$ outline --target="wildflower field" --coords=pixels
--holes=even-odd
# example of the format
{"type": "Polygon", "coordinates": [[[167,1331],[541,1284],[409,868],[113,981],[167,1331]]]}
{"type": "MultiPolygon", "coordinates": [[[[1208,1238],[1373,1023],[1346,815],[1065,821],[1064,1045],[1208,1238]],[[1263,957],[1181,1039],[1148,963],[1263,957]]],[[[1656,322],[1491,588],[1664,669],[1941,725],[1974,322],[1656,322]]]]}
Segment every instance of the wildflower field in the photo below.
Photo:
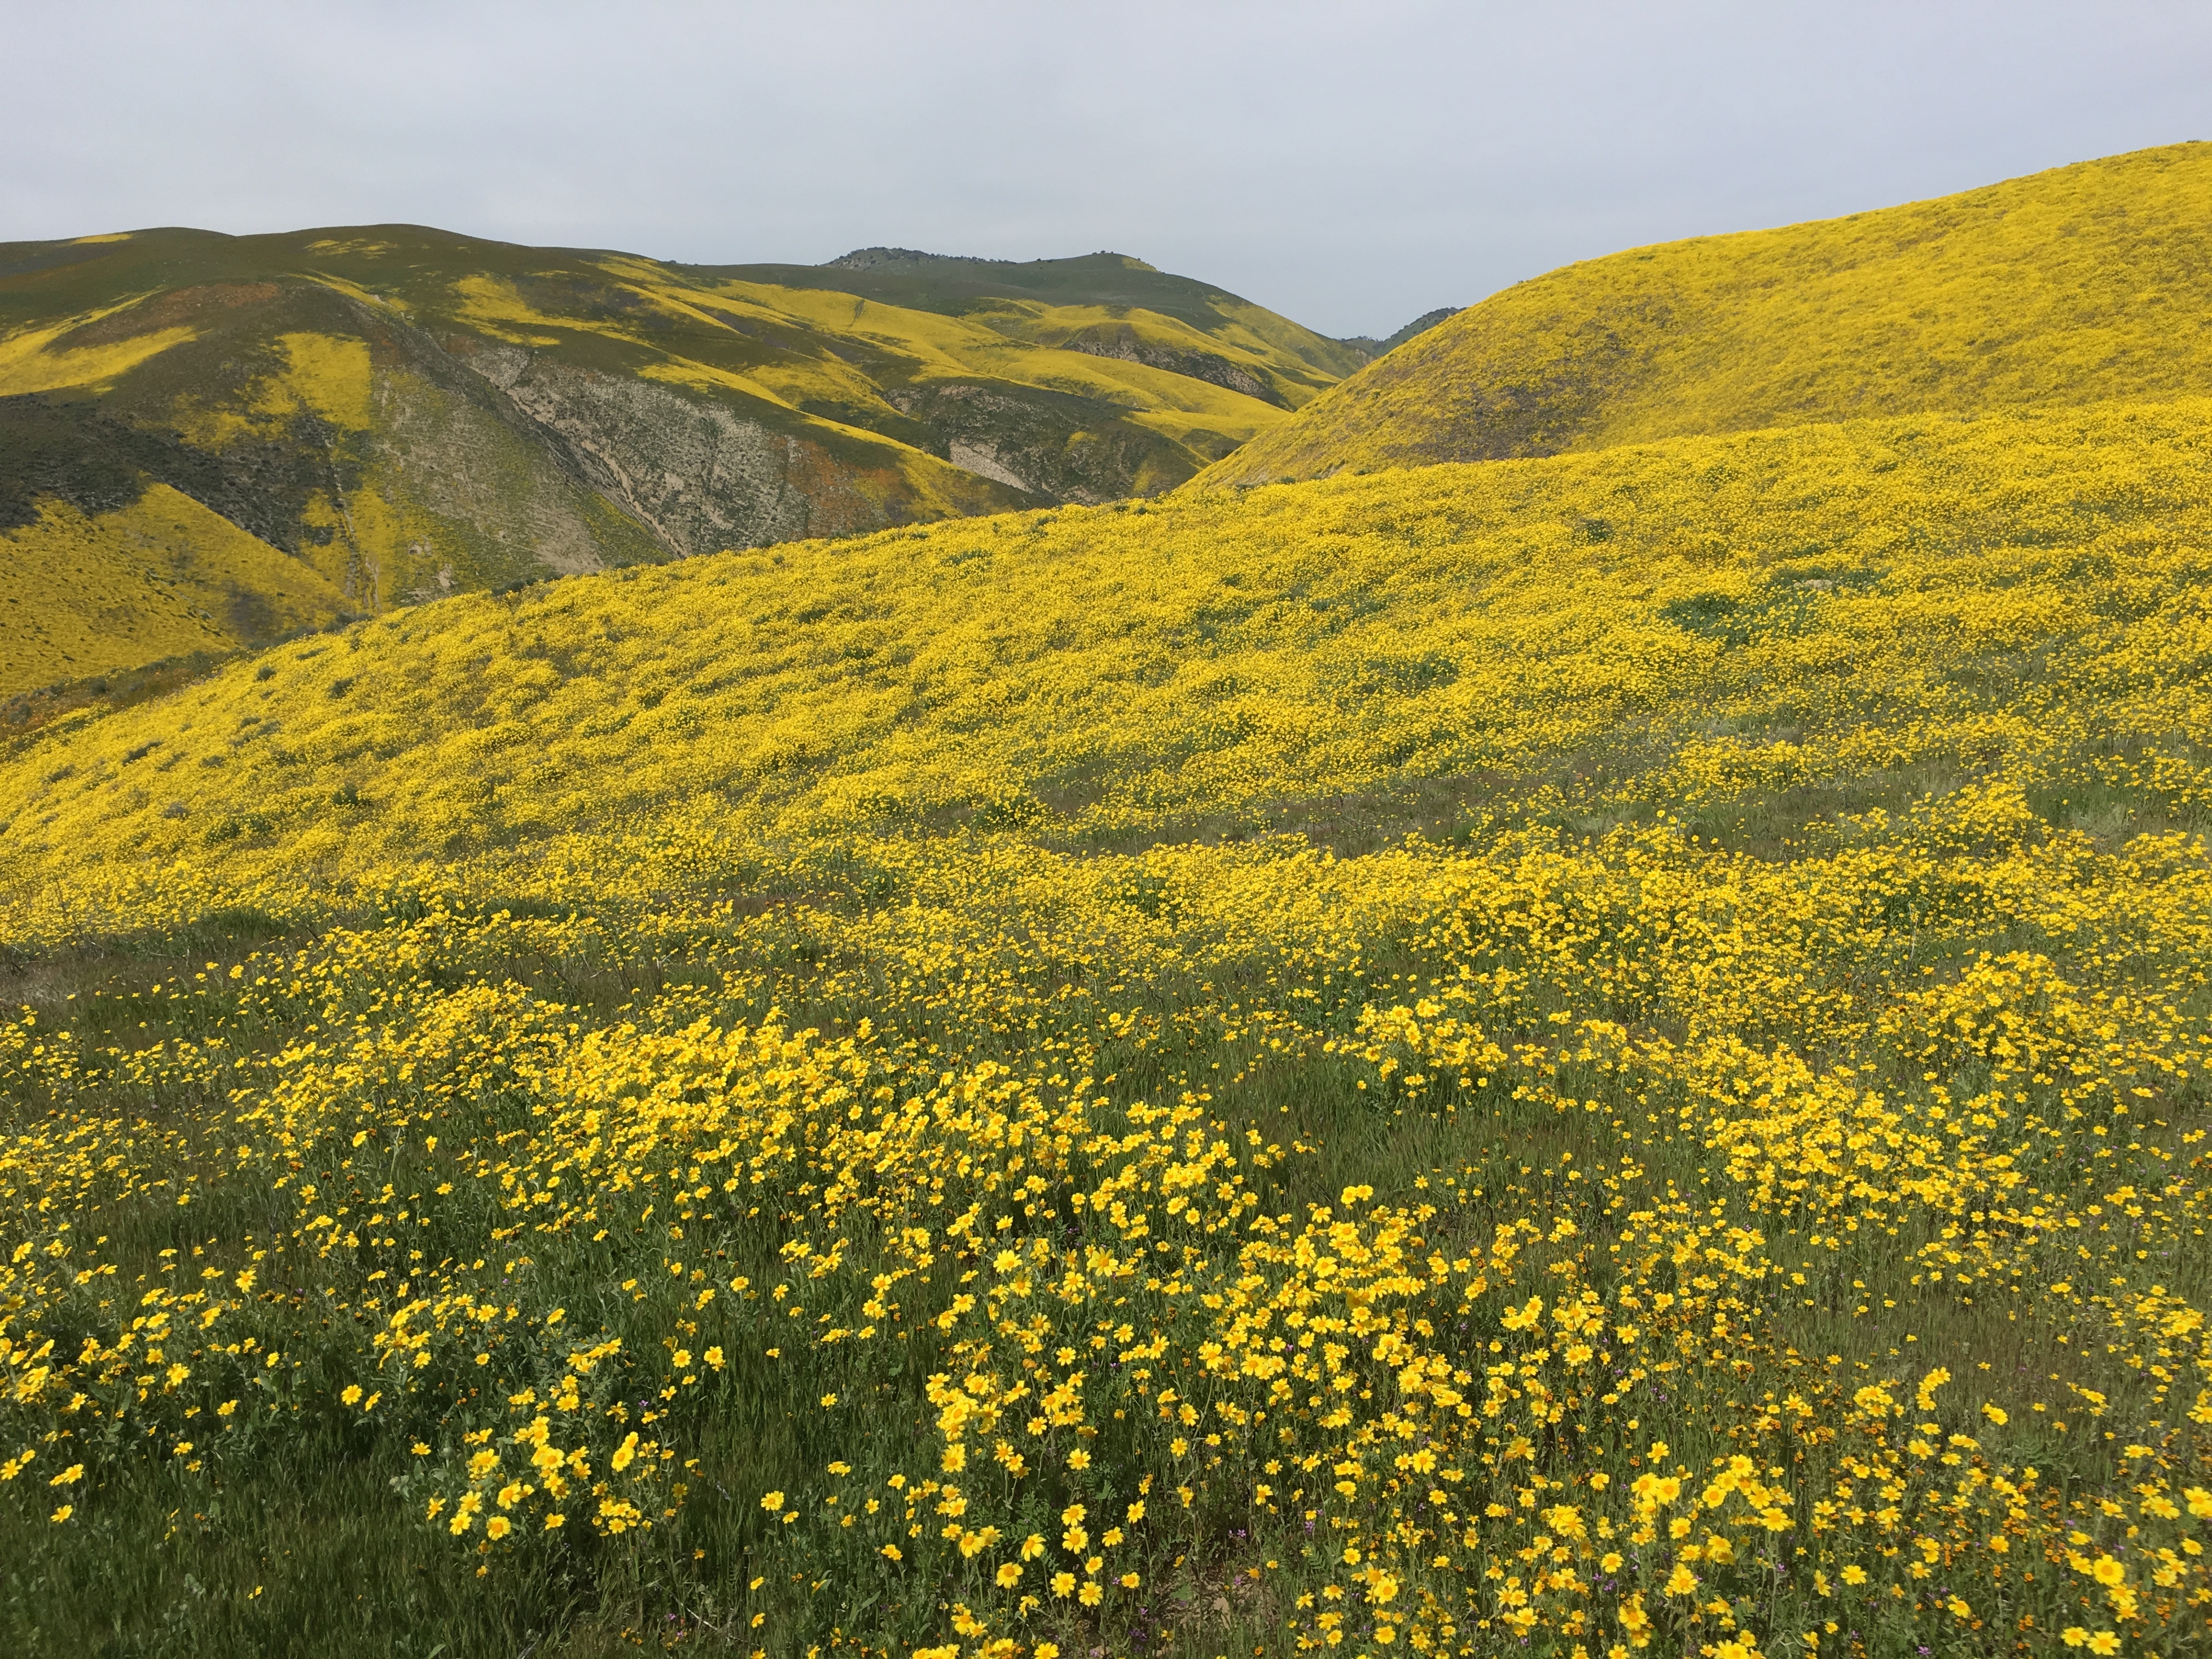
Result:
{"type": "Polygon", "coordinates": [[[638,1646],[767,1655],[976,1656],[2203,1654],[2212,1641],[2212,1255],[2204,1246],[2212,780],[2212,401],[1830,424],[934,526],[457,598],[277,648],[150,703],[62,715],[0,756],[1,1620],[18,1654],[600,1654],[638,1646]]]}
{"type": "Polygon", "coordinates": [[[1213,485],[1286,481],[1337,471],[1539,455],[1662,439],[1860,417],[2193,395],[2212,365],[2212,273],[2203,258],[2203,228],[2212,214],[2212,143],[2196,141],[2081,162],[1950,196],[1805,223],[1632,248],[1558,269],[1493,295],[1390,355],[1215,464],[1205,476],[1213,485]]]}

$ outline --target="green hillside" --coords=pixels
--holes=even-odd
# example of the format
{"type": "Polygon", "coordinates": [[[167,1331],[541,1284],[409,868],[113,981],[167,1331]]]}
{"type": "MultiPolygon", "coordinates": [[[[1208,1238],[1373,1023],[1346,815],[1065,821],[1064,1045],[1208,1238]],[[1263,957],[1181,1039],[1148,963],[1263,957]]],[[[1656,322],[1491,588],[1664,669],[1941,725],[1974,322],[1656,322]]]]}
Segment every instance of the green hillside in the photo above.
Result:
{"type": "Polygon", "coordinates": [[[1392,466],[1551,454],[1664,438],[1927,410],[1955,411],[2197,394],[2212,383],[2212,143],[2187,143],[2071,166],[1962,194],[1819,222],[1638,248],[1564,268],[1497,294],[1409,342],[1206,473],[1206,486],[1239,485],[1392,466]]]}
{"type": "Polygon", "coordinates": [[[0,694],[204,648],[225,648],[433,596],[560,574],[1033,504],[1154,494],[1178,483],[1358,366],[1358,354],[1232,296],[1113,254],[1015,264],[874,251],[823,267],[679,268],[621,254],[525,248],[412,227],[368,227],[247,238],[165,229],[0,249],[0,694]],[[232,527],[183,536],[173,496],[183,496],[232,527]]]}

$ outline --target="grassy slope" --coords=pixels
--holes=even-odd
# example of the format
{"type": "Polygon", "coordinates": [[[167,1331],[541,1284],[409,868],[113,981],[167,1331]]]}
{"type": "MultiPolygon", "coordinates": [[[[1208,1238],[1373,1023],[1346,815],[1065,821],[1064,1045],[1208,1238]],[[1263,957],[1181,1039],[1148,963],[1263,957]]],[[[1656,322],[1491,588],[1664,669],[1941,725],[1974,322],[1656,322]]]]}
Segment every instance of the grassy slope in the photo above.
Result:
{"type": "Polygon", "coordinates": [[[1400,349],[1206,475],[1207,484],[1228,485],[1395,465],[1547,454],[1671,436],[1936,410],[1955,411],[2193,394],[2212,365],[2212,268],[2204,228],[2212,221],[2212,145],[2194,143],[2067,167],[1963,194],[1820,222],[1636,249],[1565,268],[1493,295],[1400,349]]]}
{"type": "Polygon", "coordinates": [[[89,515],[66,501],[46,501],[33,525],[0,529],[0,693],[62,683],[198,652],[239,650],[275,635],[321,628],[346,614],[344,597],[312,568],[286,556],[173,488],[155,483],[129,507],[89,515]]]}
{"type": "MultiPolygon", "coordinates": [[[[1613,788],[1649,803],[1684,799],[1683,754],[1725,766],[1771,763],[1886,685],[1923,686],[1921,626],[1955,635],[1936,598],[1953,584],[1976,539],[2087,547],[2152,514],[2161,533],[2189,533],[2201,508],[2202,413],[2194,404],[1974,421],[1947,417],[1788,431],[1253,495],[994,518],[744,555],[419,609],[227,673],[164,705],[27,739],[6,768],[4,823],[24,877],[185,855],[258,864],[264,839],[279,866],[497,845],[707,793],[780,823],[940,827],[1008,802],[1078,846],[1231,823],[1255,830],[1327,798],[1599,766],[1573,788],[1579,811],[1603,811],[1613,788]],[[1861,687],[1818,711],[1741,654],[1716,656],[1736,611],[1764,617],[1837,560],[1892,583],[1852,651],[1861,687]],[[1796,730],[1782,752],[1725,733],[1796,730]],[[159,738],[165,752],[131,770],[118,757],[159,738]],[[67,758],[68,782],[38,781],[67,758]]],[[[2019,718],[2005,699],[1967,696],[1954,720],[2019,718]]]]}
{"type": "Polygon", "coordinates": [[[1294,1652],[1332,1631],[1464,1654],[1655,1634],[1659,1652],[1755,1636],[1767,1650],[2065,1654],[2068,1627],[2179,1654],[2204,1641],[2192,1495],[2210,1474],[2202,1114],[2207,1054],[2203,560],[2212,409],[2201,403],[1849,423],[929,527],[447,600],[232,667],[155,703],[54,720],[0,763],[0,895],[15,1018],[0,1029],[8,1393],[0,1396],[7,1628],[18,1651],[619,1651],[651,1633],[720,1651],[1012,1641],[1017,1652],[1294,1652]],[[1695,1559],[1666,1523],[1732,1455],[1746,1462],[1696,1503],[1695,1559]],[[1654,1468],[1689,1482],[1681,1504],[1641,1507],[1654,1468]],[[584,1460],[552,1482],[533,1434],[584,1460]]]}
{"type": "MultiPolygon", "coordinates": [[[[183,491],[322,578],[353,613],[548,574],[989,510],[1029,500],[1109,497],[1170,488],[1352,366],[1341,349],[1231,297],[1112,256],[1016,266],[1018,297],[915,277],[890,286],[920,306],[825,287],[823,271],[684,271],[628,256],[518,248],[406,226],[244,238],[176,230],[0,248],[0,522],[28,526],[55,501],[94,520],[90,534],[125,546],[132,528],[97,524],[156,483],[183,491]]],[[[252,641],[294,624],[296,607],[275,582],[260,626],[230,630],[252,641]]],[[[125,620],[103,659],[135,662],[136,638],[169,640],[163,624],[125,620]]],[[[53,664],[17,654],[0,691],[27,690],[53,664]]],[[[36,582],[13,594],[18,609],[83,600],[36,582]]]]}

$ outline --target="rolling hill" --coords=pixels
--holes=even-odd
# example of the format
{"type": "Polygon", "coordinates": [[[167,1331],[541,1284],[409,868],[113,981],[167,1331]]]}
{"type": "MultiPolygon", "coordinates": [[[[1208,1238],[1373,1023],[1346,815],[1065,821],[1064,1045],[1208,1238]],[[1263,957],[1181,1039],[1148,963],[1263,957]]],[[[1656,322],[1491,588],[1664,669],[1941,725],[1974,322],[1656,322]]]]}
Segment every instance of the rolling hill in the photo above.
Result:
{"type": "Polygon", "coordinates": [[[637,1632],[743,1652],[1218,1654],[1319,1650],[1355,1613],[1380,1651],[1493,1653],[1496,1639],[1853,1654],[2201,1650],[2212,1584],[2198,1547],[2212,1431],[2206,1012],[2212,763],[2203,746],[2212,403],[2182,401],[1835,423],[903,528],[442,599],[240,660],[160,701],[56,718],[0,757],[0,1558],[44,1588],[0,1604],[14,1650],[230,1652],[623,1651],[637,1632]]]}
{"type": "MultiPolygon", "coordinates": [[[[1754,778],[1913,705],[1922,759],[1898,750],[1876,770],[1957,768],[2022,712],[2023,688],[1973,689],[1979,629],[2002,641],[2052,595],[2024,575],[2001,623],[1952,616],[1946,592],[2002,586],[2008,557],[2083,572],[2084,588],[2028,634],[2079,629],[2112,650],[2099,606],[2187,605],[2187,576],[2166,599],[2096,596],[2107,547],[2197,546],[2212,530],[2203,473],[2212,436],[2202,399],[2018,416],[1915,417],[1692,439],[1533,461],[941,523],[630,570],[410,609],[230,667],[155,705],[72,715],[19,738],[0,768],[0,878],[23,892],[107,872],[321,868],[326,878],[428,851],[454,859],[708,801],[763,836],[925,833],[1004,822],[1068,849],[1276,830],[1360,806],[1384,836],[1432,823],[1386,803],[1468,791],[1497,803],[1548,783],[1568,821],[1759,790],[1754,778]],[[1911,665],[1939,638],[1959,654],[1956,675],[1911,665]],[[1852,665],[1850,683],[1831,686],[1819,651],[1852,665]]],[[[2152,723],[2143,727],[2182,802],[2212,787],[2152,723]]]]}
{"type": "MultiPolygon", "coordinates": [[[[2188,149],[2003,186],[2008,237],[2047,228],[2051,301],[1973,360],[1814,349],[1864,337],[1888,280],[1717,238],[1700,280],[1777,319],[1771,362],[1714,362],[1713,422],[1775,386],[1881,403],[1883,411],[1105,502],[1065,501],[670,559],[641,517],[574,486],[640,537],[635,562],[387,609],[0,737],[0,1633],[21,1655],[817,1653],[928,1659],[1346,1655],[2026,1659],[2212,1651],[2212,399],[2189,387],[2193,337],[2148,295],[2189,291],[2188,149]]],[[[337,331],[290,334],[220,420],[137,424],[90,396],[24,405],[40,528],[58,572],[124,534],[147,584],[122,599],[185,638],[236,562],[293,557],[210,507],[271,429],[343,447],[397,393],[337,331]]],[[[631,276],[636,307],[777,305],[947,353],[981,314],[1007,350],[1160,374],[1299,422],[1344,397],[1262,331],[1127,265],[1059,273],[864,250],[837,271],[631,276]],[[1110,315],[1138,290],[1187,334],[1110,315]]],[[[583,325],[516,277],[469,327],[407,321],[450,357],[514,349],[520,386],[583,325]]],[[[1930,349],[2029,292],[2037,264],[1960,232],[1955,288],[1895,323],[1930,349]]],[[[664,383],[621,358],[560,384],[589,407],[664,383]]],[[[171,350],[87,323],[24,360],[171,350]]],[[[1484,328],[1478,306],[1401,347],[1417,363],[1484,328]]],[[[779,398],[846,383],[843,357],[786,367],[779,398]]],[[[1942,260],[1890,231],[1888,274],[1942,260]]]]}
{"type": "Polygon", "coordinates": [[[2195,394],[2212,381],[2212,143],[2187,143],[2071,166],[1947,198],[1807,224],[1637,248],[1561,269],[1494,295],[1414,339],[1207,471],[1203,486],[1234,486],[1401,465],[1551,454],[1675,436],[1932,410],[1953,412],[2195,394]]]}
{"type": "Polygon", "coordinates": [[[1364,356],[1218,290],[1112,253],[1019,264],[868,249],[823,266],[676,267],[622,254],[524,248],[412,227],[368,227],[247,238],[173,229],[0,247],[0,531],[7,553],[0,618],[0,693],[203,650],[220,650],[435,595],[571,572],[1049,501],[1103,500],[1167,489],[1359,366],[1364,356]]]}

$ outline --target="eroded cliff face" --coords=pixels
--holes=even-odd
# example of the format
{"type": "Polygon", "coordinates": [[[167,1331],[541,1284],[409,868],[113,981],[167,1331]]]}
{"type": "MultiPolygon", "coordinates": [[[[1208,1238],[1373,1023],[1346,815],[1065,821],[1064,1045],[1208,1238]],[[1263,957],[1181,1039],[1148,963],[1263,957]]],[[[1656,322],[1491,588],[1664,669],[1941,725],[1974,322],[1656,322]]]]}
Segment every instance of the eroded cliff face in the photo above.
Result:
{"type": "Polygon", "coordinates": [[[380,421],[365,444],[369,471],[442,523],[439,532],[421,526],[405,539],[410,563],[429,568],[409,570],[398,596],[415,601],[477,583],[469,566],[533,562],[550,573],[566,574],[600,569],[623,550],[605,544],[606,512],[592,513],[580,495],[580,479],[495,411],[450,392],[408,368],[379,368],[375,395],[380,421]],[[480,542],[488,545],[465,550],[462,544],[480,542]]]}
{"type": "MultiPolygon", "coordinates": [[[[167,297],[156,318],[189,318],[196,332],[112,387],[0,398],[0,527],[34,521],[43,501],[66,504],[103,521],[131,512],[153,487],[174,489],[328,584],[341,613],[366,614],[439,594],[668,556],[647,528],[608,501],[569,454],[426,331],[391,311],[314,284],[231,285],[216,305],[196,289],[167,297]]],[[[233,607],[234,635],[246,644],[302,625],[298,606],[257,607],[245,592],[233,607]]]]}
{"type": "Polygon", "coordinates": [[[334,583],[353,609],[366,613],[441,595],[667,556],[651,530],[606,499],[586,469],[434,333],[388,309],[327,291],[287,296],[287,310],[319,325],[315,332],[277,334],[285,347],[277,372],[243,379],[222,401],[185,398],[173,407],[181,437],[206,449],[216,466],[234,472],[256,447],[305,458],[312,469],[285,515],[264,533],[334,583]]]}
{"type": "Polygon", "coordinates": [[[658,383],[561,364],[516,346],[498,345],[471,354],[468,363],[526,416],[569,452],[597,487],[646,526],[668,551],[688,555],[796,538],[810,534],[813,505],[793,477],[800,463],[800,442],[723,406],[658,383]]]}
{"type": "MultiPolygon", "coordinates": [[[[837,446],[808,435],[834,429],[781,410],[787,430],[713,397],[453,327],[417,323],[398,310],[317,285],[269,283],[167,296],[154,321],[191,320],[199,331],[104,398],[65,392],[0,400],[0,520],[29,525],[48,499],[98,515],[129,507],[154,483],[177,489],[310,569],[352,613],[550,576],[1022,504],[1028,495],[912,449],[876,440],[837,446]]],[[[298,624],[292,611],[273,612],[265,629],[242,598],[236,635],[246,642],[298,624]]],[[[108,319],[94,343],[118,331],[108,319]]]]}

